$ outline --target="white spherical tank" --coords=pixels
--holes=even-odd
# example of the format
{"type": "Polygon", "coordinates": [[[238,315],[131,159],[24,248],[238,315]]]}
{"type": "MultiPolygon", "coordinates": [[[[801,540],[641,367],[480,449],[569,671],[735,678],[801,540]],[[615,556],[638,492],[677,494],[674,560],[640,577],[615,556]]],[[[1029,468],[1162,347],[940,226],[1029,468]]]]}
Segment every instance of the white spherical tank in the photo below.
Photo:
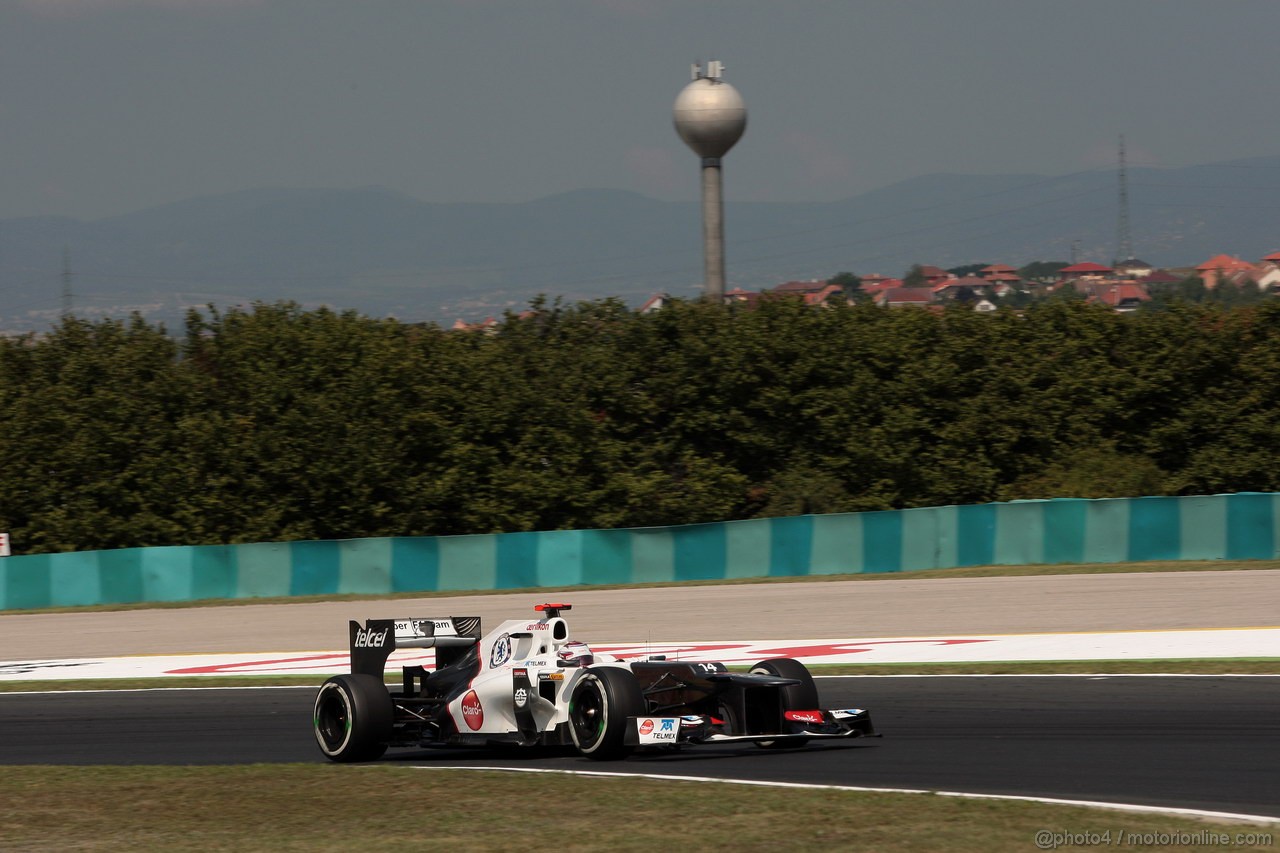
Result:
{"type": "Polygon", "coordinates": [[[704,158],[718,158],[724,156],[741,137],[746,127],[746,110],[743,98],[733,86],[720,80],[703,77],[691,82],[678,94],[674,106],[674,122],[677,133],[694,152],[704,158]]]}

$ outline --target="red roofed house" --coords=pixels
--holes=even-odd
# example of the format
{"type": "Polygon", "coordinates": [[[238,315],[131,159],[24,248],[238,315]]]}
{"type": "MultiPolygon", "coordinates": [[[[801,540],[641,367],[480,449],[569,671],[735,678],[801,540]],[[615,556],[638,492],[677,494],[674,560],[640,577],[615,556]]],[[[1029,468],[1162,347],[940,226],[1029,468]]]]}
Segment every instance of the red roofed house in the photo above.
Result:
{"type": "Polygon", "coordinates": [[[876,276],[877,280],[869,284],[864,278],[861,289],[862,293],[874,298],[879,294],[889,289],[903,287],[903,283],[902,279],[885,278],[881,276],[876,276]]]}
{"type": "Polygon", "coordinates": [[[1196,270],[1207,288],[1212,289],[1225,280],[1229,279],[1234,283],[1240,283],[1240,273],[1246,273],[1251,274],[1257,271],[1253,265],[1238,258],[1224,254],[1220,254],[1197,266],[1196,270]]]}
{"type": "MultiPolygon", "coordinates": [[[[930,290],[940,300],[955,300],[963,302],[971,302],[994,294],[1001,285],[976,276],[967,276],[963,278],[953,278],[933,286],[930,290]]],[[[1002,286],[1007,289],[1007,285],[1002,286]]]]}
{"type": "Polygon", "coordinates": [[[1090,262],[1082,262],[1065,267],[1059,271],[1059,279],[1063,281],[1076,279],[1099,280],[1108,277],[1114,272],[1112,268],[1090,262]]]}
{"type": "Polygon", "coordinates": [[[932,300],[932,293],[927,288],[893,287],[881,291],[875,298],[875,304],[881,307],[927,306],[932,300]]]}
{"type": "Polygon", "coordinates": [[[1125,260],[1116,262],[1115,267],[1115,271],[1118,276],[1134,279],[1143,279],[1150,275],[1154,269],[1153,265],[1135,258],[1125,260]]]}
{"type": "Polygon", "coordinates": [[[828,300],[834,297],[839,297],[848,304],[852,304],[846,299],[844,299],[844,288],[840,285],[829,284],[817,292],[803,294],[803,298],[806,305],[824,307],[829,305],[828,300]]]}
{"type": "Polygon", "coordinates": [[[920,269],[921,274],[928,285],[933,286],[953,277],[950,273],[938,267],[930,265],[923,265],[920,269]]]}
{"type": "Polygon", "coordinates": [[[834,285],[822,280],[815,280],[811,281],[790,281],[774,287],[771,293],[784,296],[798,296],[802,298],[806,305],[826,305],[828,300],[831,296],[843,293],[844,288],[840,285],[834,285]]]}
{"type": "Polygon", "coordinates": [[[500,322],[490,315],[478,323],[467,323],[460,318],[456,320],[452,327],[452,331],[482,332],[488,334],[496,333],[500,322]]]}
{"type": "Polygon", "coordinates": [[[1144,285],[1132,282],[1102,282],[1094,283],[1076,282],[1075,286],[1085,294],[1088,302],[1101,303],[1123,313],[1134,311],[1144,302],[1150,301],[1151,297],[1144,285]]]}
{"type": "Polygon", "coordinates": [[[1273,292],[1280,288],[1280,252],[1276,252],[1263,258],[1257,266],[1258,271],[1255,277],[1259,289],[1266,291],[1273,292]]]}
{"type": "Polygon", "coordinates": [[[986,267],[979,271],[978,275],[985,280],[991,282],[998,282],[1010,285],[1015,285],[1020,284],[1021,280],[1017,273],[1016,269],[1010,266],[1002,264],[994,264],[986,267]]]}
{"type": "Polygon", "coordinates": [[[749,306],[753,306],[759,301],[761,294],[757,292],[752,292],[736,287],[723,294],[723,300],[725,304],[744,304],[749,306]]]}
{"type": "Polygon", "coordinates": [[[1144,281],[1149,285],[1154,284],[1175,284],[1181,282],[1183,278],[1175,275],[1164,269],[1157,269],[1144,277],[1144,281]]]}
{"type": "Polygon", "coordinates": [[[810,281],[789,281],[777,286],[772,289],[772,292],[780,294],[801,295],[805,295],[819,292],[829,286],[825,280],[812,280],[810,281]]]}
{"type": "Polygon", "coordinates": [[[662,309],[671,299],[670,295],[662,292],[651,297],[643,304],[639,310],[639,314],[648,314],[662,309]]]}

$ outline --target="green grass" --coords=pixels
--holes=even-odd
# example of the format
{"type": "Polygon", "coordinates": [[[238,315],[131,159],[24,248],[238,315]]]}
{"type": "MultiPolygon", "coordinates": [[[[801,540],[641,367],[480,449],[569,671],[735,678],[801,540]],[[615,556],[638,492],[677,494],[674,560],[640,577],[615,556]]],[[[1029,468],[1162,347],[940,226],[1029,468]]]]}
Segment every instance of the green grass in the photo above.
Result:
{"type": "MultiPolygon", "coordinates": [[[[77,850],[82,851],[375,851],[412,849],[503,850],[541,848],[576,851],[648,851],[660,849],[760,851],[874,850],[879,851],[1034,851],[1036,832],[1102,833],[1212,833],[1277,835],[1275,828],[1019,802],[959,799],[928,794],[893,794],[762,788],[727,784],[404,768],[387,766],[253,765],[233,767],[7,767],[0,777],[0,849],[11,851],[77,850]]],[[[1220,846],[1177,846],[1181,850],[1218,850],[1220,846]]],[[[1170,849],[1126,844],[1125,850],[1170,849]]]]}
{"type": "Polygon", "coordinates": [[[951,578],[1012,577],[1091,574],[1264,570],[1280,569],[1280,560],[1250,560],[1246,561],[1167,561],[1136,563],[1065,564],[1021,566],[988,566],[887,573],[832,574],[786,577],[766,577],[637,584],[581,585],[566,587],[538,587],[492,590],[418,591],[393,593],[271,597],[240,599],[206,599],[191,601],[108,604],[26,610],[0,610],[6,616],[51,613],[121,611],[144,609],[171,609],[197,607],[288,604],[334,601],[385,600],[516,594],[559,595],[583,591],[696,586],[843,581],[872,582],[886,580],[911,580],[951,578]]]}

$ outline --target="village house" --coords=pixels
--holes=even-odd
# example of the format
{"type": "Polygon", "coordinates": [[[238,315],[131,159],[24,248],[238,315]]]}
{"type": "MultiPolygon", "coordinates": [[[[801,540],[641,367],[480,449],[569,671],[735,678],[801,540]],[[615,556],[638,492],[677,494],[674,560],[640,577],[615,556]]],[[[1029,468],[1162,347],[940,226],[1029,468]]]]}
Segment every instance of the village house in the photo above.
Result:
{"type": "Polygon", "coordinates": [[[1112,281],[1092,281],[1074,280],[1072,283],[1076,290],[1084,294],[1088,302],[1106,305],[1122,313],[1132,312],[1152,298],[1144,285],[1136,282],[1112,281]]]}
{"type": "Polygon", "coordinates": [[[1254,277],[1259,289],[1268,292],[1275,292],[1280,290],[1280,252],[1276,252],[1263,257],[1257,266],[1257,272],[1254,277]]]}
{"type": "Polygon", "coordinates": [[[885,289],[879,292],[874,298],[874,304],[881,307],[925,307],[934,301],[932,292],[928,288],[906,287],[899,286],[885,289]]]}
{"type": "Polygon", "coordinates": [[[1176,284],[1184,280],[1187,276],[1179,276],[1165,269],[1156,269],[1143,278],[1143,283],[1149,287],[1153,285],[1169,285],[1176,284]]]}
{"type": "Polygon", "coordinates": [[[876,276],[874,281],[868,282],[869,277],[862,280],[861,292],[867,296],[871,297],[874,302],[875,297],[886,290],[893,288],[903,287],[904,283],[901,279],[891,278],[880,276],[876,276]]]}
{"type": "Polygon", "coordinates": [[[809,281],[789,281],[774,287],[771,292],[778,294],[803,296],[820,292],[829,286],[826,280],[811,280],[809,281]]]}
{"type": "Polygon", "coordinates": [[[1238,286],[1246,281],[1254,281],[1253,274],[1258,271],[1253,265],[1237,257],[1224,254],[1220,254],[1195,267],[1196,272],[1200,277],[1206,288],[1211,290],[1223,283],[1230,283],[1238,286]]]}
{"type": "MultiPolygon", "coordinates": [[[[1230,255],[1220,254],[1193,268],[1165,270],[1133,257],[1116,263],[1114,268],[1092,262],[1082,262],[1062,267],[1050,292],[1069,286],[1093,304],[1104,305],[1122,313],[1134,311],[1152,299],[1150,287],[1176,285],[1196,275],[1211,289],[1223,283],[1239,286],[1253,285],[1264,291],[1280,294],[1280,250],[1252,264],[1230,255]]],[[[960,303],[985,314],[996,310],[999,300],[1021,291],[1026,285],[1013,266],[994,263],[962,278],[930,264],[916,267],[927,286],[907,287],[903,279],[872,273],[860,277],[860,292],[877,306],[890,308],[921,307],[940,312],[947,303],[960,303]]],[[[761,293],[736,288],[723,294],[726,304],[754,305],[762,298],[772,295],[798,297],[807,305],[824,306],[845,295],[842,286],[818,279],[787,281],[761,293]]],[[[672,299],[666,293],[653,296],[640,310],[641,314],[658,310],[672,299]]],[[[483,323],[455,328],[491,329],[497,324],[490,318],[483,323]]]]}
{"type": "Polygon", "coordinates": [[[1009,289],[1007,284],[998,284],[977,276],[966,276],[962,278],[951,278],[937,284],[929,289],[937,301],[958,301],[964,303],[971,303],[997,294],[997,288],[1009,289]]]}
{"type": "Polygon", "coordinates": [[[1096,281],[1110,278],[1114,272],[1113,268],[1091,262],[1083,262],[1066,266],[1058,272],[1059,281],[1066,281],[1079,279],[1096,281]]]}
{"type": "Polygon", "coordinates": [[[754,292],[735,287],[731,290],[726,292],[723,297],[725,304],[736,304],[752,306],[756,304],[762,296],[759,292],[754,292]]]}
{"type": "Polygon", "coordinates": [[[1147,262],[1134,258],[1116,262],[1114,269],[1115,273],[1118,277],[1132,279],[1145,279],[1154,271],[1154,267],[1147,262]]]}
{"type": "Polygon", "coordinates": [[[955,278],[952,274],[936,266],[928,265],[924,265],[920,267],[920,273],[925,283],[930,287],[935,286],[951,278],[955,278]]]}
{"type": "Polygon", "coordinates": [[[488,316],[482,321],[475,323],[467,323],[459,317],[451,327],[453,331],[481,332],[491,334],[496,333],[497,329],[499,325],[499,321],[492,316],[488,316]]]}
{"type": "Polygon", "coordinates": [[[1008,287],[1016,287],[1022,283],[1015,268],[1004,264],[992,264],[979,271],[977,275],[988,282],[1004,285],[1008,287]]]}
{"type": "Polygon", "coordinates": [[[648,314],[662,309],[670,302],[672,297],[666,293],[658,293],[651,297],[643,304],[639,310],[639,314],[648,314]]]}

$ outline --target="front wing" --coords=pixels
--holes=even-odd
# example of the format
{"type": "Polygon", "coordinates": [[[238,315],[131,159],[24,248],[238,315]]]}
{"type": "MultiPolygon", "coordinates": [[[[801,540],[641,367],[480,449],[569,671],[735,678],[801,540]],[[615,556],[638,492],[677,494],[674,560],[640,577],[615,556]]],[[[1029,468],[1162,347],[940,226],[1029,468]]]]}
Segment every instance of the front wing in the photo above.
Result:
{"type": "Polygon", "coordinates": [[[744,733],[730,730],[724,721],[708,715],[691,715],[675,717],[629,717],[623,743],[629,746],[668,746],[690,744],[747,742],[784,742],[788,740],[799,742],[810,739],[831,738],[878,737],[868,711],[861,709],[840,709],[793,712],[787,713],[786,730],[772,733],[744,733]]]}

